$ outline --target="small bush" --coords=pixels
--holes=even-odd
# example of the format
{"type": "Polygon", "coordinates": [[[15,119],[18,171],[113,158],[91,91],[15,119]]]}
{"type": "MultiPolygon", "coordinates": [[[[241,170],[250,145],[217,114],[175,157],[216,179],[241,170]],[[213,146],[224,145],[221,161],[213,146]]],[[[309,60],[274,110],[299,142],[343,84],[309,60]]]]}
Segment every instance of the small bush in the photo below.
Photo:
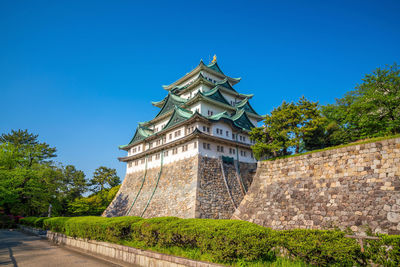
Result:
{"type": "Polygon", "coordinates": [[[278,244],[289,252],[290,256],[296,259],[300,259],[308,263],[319,266],[325,266],[339,264],[342,266],[352,266],[356,264],[362,264],[364,256],[361,253],[360,247],[356,240],[345,237],[345,233],[341,231],[325,230],[311,230],[298,229],[294,230],[288,230],[279,232],[279,239],[278,244]]]}
{"type": "Polygon", "coordinates": [[[382,238],[379,240],[365,240],[366,245],[365,250],[366,257],[375,263],[380,265],[387,266],[400,266],[400,236],[378,235],[382,238]]]}
{"type": "Polygon", "coordinates": [[[65,234],[65,224],[68,220],[72,218],[73,217],[52,217],[54,218],[49,218],[43,222],[43,225],[44,229],[49,230],[51,231],[65,234]]]}

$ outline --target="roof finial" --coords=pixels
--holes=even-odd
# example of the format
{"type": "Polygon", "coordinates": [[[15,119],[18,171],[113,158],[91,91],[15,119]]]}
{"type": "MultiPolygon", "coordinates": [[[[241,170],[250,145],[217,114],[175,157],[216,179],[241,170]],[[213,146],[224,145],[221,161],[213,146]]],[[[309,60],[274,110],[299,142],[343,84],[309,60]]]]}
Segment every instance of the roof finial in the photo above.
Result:
{"type": "Polygon", "coordinates": [[[214,54],[213,58],[212,63],[215,63],[217,60],[217,56],[214,54]]]}

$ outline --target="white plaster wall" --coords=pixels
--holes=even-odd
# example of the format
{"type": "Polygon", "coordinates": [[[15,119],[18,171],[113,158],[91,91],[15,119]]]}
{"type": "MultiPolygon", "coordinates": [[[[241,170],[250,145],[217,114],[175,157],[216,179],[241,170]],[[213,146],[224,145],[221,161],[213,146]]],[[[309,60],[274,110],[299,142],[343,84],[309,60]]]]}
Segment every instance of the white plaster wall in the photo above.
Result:
{"type": "Polygon", "coordinates": [[[180,97],[187,99],[189,99],[195,96],[197,92],[201,90],[202,89],[202,85],[198,85],[196,86],[189,91],[181,95],[180,97]]]}
{"type": "Polygon", "coordinates": [[[200,89],[201,91],[201,92],[205,93],[203,92],[208,92],[209,91],[213,88],[215,88],[210,86],[209,86],[205,84],[202,84],[200,89]]]}
{"type": "Polygon", "coordinates": [[[137,145],[133,147],[128,150],[128,156],[134,155],[139,153],[143,152],[143,144],[138,144],[140,145],[137,145]]]}
{"type": "MultiPolygon", "coordinates": [[[[236,153],[234,154],[230,154],[229,152],[229,148],[235,149],[236,151],[236,146],[231,146],[223,145],[213,142],[200,140],[199,143],[199,153],[203,156],[205,156],[213,158],[219,158],[220,156],[224,156],[233,157],[236,161],[237,157],[236,153]],[[224,152],[221,152],[217,151],[217,146],[219,145],[224,147],[224,152]],[[206,149],[204,149],[203,144],[203,143],[210,144],[210,150],[206,149]]],[[[251,158],[251,149],[243,149],[239,148],[239,161],[249,163],[254,163],[257,161],[253,158],[251,158]],[[246,156],[241,156],[240,151],[241,150],[246,151],[246,156]]]]}
{"type": "Polygon", "coordinates": [[[196,103],[195,105],[189,107],[190,109],[193,113],[197,110],[199,110],[199,114],[201,109],[201,104],[200,103],[196,103]]]}
{"type": "Polygon", "coordinates": [[[221,93],[228,102],[233,106],[231,103],[231,101],[234,103],[239,102],[242,100],[240,99],[235,97],[229,94],[222,92],[221,93]]]}
{"type": "Polygon", "coordinates": [[[212,74],[207,71],[203,71],[202,73],[203,75],[206,79],[211,78],[213,83],[215,83],[221,81],[221,79],[216,76],[212,74]]]}
{"type": "MultiPolygon", "coordinates": [[[[198,148],[199,144],[197,140],[193,141],[194,140],[182,144],[174,148],[177,148],[177,154],[173,155],[173,148],[162,151],[164,152],[168,151],[168,156],[163,156],[163,164],[168,164],[180,160],[187,158],[193,157],[199,153],[198,148]],[[188,150],[183,152],[182,147],[186,145],[188,146],[188,150]],[[196,141],[196,146],[195,144],[196,141]]],[[[161,164],[161,152],[158,152],[148,156],[148,159],[151,155],[152,159],[150,162],[147,158],[147,169],[156,168],[160,168],[161,164]],[[160,153],[160,158],[156,160],[155,155],[160,153]]],[[[132,166],[129,167],[129,162],[127,165],[127,173],[130,173],[145,170],[146,162],[142,163],[139,158],[137,167],[133,161],[132,166]]]]}
{"type": "Polygon", "coordinates": [[[226,111],[223,108],[217,107],[207,103],[201,102],[200,105],[201,105],[200,109],[200,113],[204,116],[209,116],[208,114],[208,110],[213,111],[213,114],[222,113],[220,112],[226,111]]]}
{"type": "Polygon", "coordinates": [[[169,115],[169,117],[155,124],[153,129],[158,128],[158,132],[162,130],[162,126],[164,125],[165,126],[167,124],[171,117],[169,115]]]}
{"type": "Polygon", "coordinates": [[[222,122],[219,122],[212,124],[211,131],[213,133],[210,133],[214,136],[230,140],[234,140],[232,138],[232,128],[229,124],[222,122]],[[217,128],[222,130],[223,131],[222,134],[217,134],[217,128]],[[229,135],[227,137],[226,132],[227,130],[229,133],[229,135]]]}
{"type": "Polygon", "coordinates": [[[185,136],[185,132],[186,126],[182,126],[182,127],[177,128],[171,131],[168,131],[166,137],[166,143],[168,143],[176,140],[181,138],[185,136]],[[181,131],[180,135],[176,137],[175,136],[175,132],[179,131],[179,130],[181,131]],[[170,134],[172,134],[172,138],[170,140],[170,134]]]}

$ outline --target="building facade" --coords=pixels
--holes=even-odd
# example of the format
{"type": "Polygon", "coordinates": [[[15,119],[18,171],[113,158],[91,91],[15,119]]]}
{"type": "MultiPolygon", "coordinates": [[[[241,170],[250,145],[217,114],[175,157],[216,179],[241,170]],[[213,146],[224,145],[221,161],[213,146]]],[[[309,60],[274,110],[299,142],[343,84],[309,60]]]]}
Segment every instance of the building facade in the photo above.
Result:
{"type": "Polygon", "coordinates": [[[202,60],[197,67],[173,83],[163,87],[168,93],[161,101],[151,103],[160,110],[152,120],[139,124],[130,142],[119,149],[127,151],[127,156],[118,159],[127,163],[127,175],[116,197],[103,215],[107,216],[134,215],[148,217],[165,216],[219,218],[227,218],[239,204],[251,182],[256,163],[251,148],[252,142],[247,134],[262,118],[250,105],[251,94],[241,94],[232,87],[239,82],[241,78],[231,78],[223,73],[214,57],[213,61],[206,65],[202,60]],[[165,201],[170,203],[171,208],[162,207],[165,201]],[[174,184],[182,179],[181,184],[174,184]],[[206,177],[212,180],[206,182],[206,177]]]}

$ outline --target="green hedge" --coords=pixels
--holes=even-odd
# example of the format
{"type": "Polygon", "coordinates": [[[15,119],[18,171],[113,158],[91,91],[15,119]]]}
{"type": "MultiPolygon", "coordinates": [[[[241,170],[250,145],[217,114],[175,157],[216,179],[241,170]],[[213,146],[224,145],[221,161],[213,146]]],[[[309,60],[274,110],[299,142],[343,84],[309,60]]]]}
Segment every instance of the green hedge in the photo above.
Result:
{"type": "Polygon", "coordinates": [[[325,230],[309,230],[303,229],[280,231],[276,231],[243,221],[233,220],[189,219],[181,219],[173,217],[167,217],[144,219],[137,217],[116,217],[112,218],[98,217],[73,217],[37,218],[29,217],[21,220],[21,223],[36,227],[42,227],[49,230],[62,233],[72,237],[77,237],[129,245],[142,249],[146,249],[183,256],[195,259],[206,259],[213,262],[233,264],[248,262],[267,262],[275,260],[275,254],[284,254],[291,259],[319,266],[361,266],[374,263],[386,266],[400,266],[400,236],[381,235],[381,240],[367,240],[365,247],[366,251],[361,253],[359,244],[356,240],[345,237],[345,233],[341,231],[325,230]],[[207,255],[202,258],[198,255],[207,255]]]}

